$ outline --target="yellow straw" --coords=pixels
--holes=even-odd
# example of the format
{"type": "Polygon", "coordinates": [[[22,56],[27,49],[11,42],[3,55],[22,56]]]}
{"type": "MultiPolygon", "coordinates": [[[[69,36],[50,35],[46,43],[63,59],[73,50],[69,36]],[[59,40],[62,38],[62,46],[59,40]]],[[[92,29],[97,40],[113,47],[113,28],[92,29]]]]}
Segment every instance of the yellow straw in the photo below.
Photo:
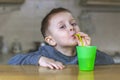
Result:
{"type": "Polygon", "coordinates": [[[75,34],[75,36],[77,36],[79,40],[80,41],[82,46],[84,46],[84,44],[80,34],[75,34]]]}

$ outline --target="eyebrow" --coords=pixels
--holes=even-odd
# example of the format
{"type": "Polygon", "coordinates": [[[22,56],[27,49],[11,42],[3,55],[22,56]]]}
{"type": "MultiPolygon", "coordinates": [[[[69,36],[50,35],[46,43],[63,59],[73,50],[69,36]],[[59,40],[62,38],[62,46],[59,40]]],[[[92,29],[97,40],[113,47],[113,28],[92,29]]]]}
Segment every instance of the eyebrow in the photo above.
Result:
{"type": "Polygon", "coordinates": [[[73,18],[73,19],[70,20],[75,20],[75,21],[77,20],[73,18]]]}
{"type": "Polygon", "coordinates": [[[56,25],[59,26],[64,23],[63,22],[63,21],[61,21],[56,25]]]}
{"type": "MultiPolygon", "coordinates": [[[[63,23],[63,21],[61,21],[57,24],[58,26],[63,23]]],[[[70,19],[70,21],[75,21],[75,22],[77,21],[73,18],[74,19],[70,19]]]]}
{"type": "Polygon", "coordinates": [[[69,20],[71,21],[75,21],[76,23],[76,20],[74,19],[69,20]]]}

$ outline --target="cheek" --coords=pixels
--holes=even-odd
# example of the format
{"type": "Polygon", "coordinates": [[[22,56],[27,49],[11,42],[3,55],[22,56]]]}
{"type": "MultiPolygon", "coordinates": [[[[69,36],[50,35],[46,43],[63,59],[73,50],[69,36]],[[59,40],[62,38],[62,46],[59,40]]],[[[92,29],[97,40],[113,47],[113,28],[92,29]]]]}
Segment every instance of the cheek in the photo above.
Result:
{"type": "Polygon", "coordinates": [[[60,36],[56,36],[56,39],[60,41],[62,40],[63,41],[67,39],[68,38],[65,34],[63,35],[62,36],[62,32],[60,36]]]}
{"type": "Polygon", "coordinates": [[[67,40],[68,38],[67,34],[63,33],[58,33],[60,34],[56,36],[55,39],[57,42],[63,42],[67,40]]]}
{"type": "Polygon", "coordinates": [[[79,26],[75,28],[76,32],[80,32],[80,30],[79,26]]]}
{"type": "Polygon", "coordinates": [[[66,38],[68,35],[67,31],[57,31],[55,35],[53,35],[57,37],[55,38],[66,38]]]}
{"type": "Polygon", "coordinates": [[[55,41],[60,42],[62,40],[63,41],[69,39],[69,33],[66,31],[55,31],[53,35],[52,33],[52,35],[55,40],[55,41]]]}

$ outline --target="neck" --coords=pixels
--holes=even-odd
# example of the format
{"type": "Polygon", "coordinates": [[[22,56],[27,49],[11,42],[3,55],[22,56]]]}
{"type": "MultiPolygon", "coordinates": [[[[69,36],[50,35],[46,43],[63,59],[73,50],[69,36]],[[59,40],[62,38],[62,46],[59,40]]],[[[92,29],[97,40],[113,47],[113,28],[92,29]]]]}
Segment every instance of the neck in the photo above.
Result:
{"type": "Polygon", "coordinates": [[[72,56],[76,55],[76,51],[75,47],[55,47],[55,49],[56,49],[62,53],[63,54],[67,56],[72,56]]]}

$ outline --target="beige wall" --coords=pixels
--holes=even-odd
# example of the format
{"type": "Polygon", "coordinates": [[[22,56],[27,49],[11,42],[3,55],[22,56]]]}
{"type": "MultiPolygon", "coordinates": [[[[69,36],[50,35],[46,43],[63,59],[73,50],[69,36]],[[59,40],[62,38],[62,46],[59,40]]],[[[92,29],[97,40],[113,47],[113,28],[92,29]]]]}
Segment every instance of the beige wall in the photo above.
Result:
{"type": "MultiPolygon", "coordinates": [[[[79,19],[80,14],[80,10],[81,10],[78,2],[80,1],[78,0],[26,0],[26,1],[20,8],[16,8],[17,6],[13,9],[9,7],[4,10],[2,6],[0,6],[0,35],[4,36],[4,40],[6,44],[10,47],[15,38],[19,39],[19,40],[22,44],[23,49],[26,50],[33,48],[33,41],[43,41],[40,31],[40,23],[43,18],[52,8],[57,7],[62,7],[60,6],[67,8],[71,10],[75,16],[79,19]]],[[[100,50],[101,48],[101,50],[113,53],[115,51],[120,51],[120,45],[119,41],[120,37],[119,35],[120,25],[120,14],[118,11],[117,13],[111,12],[108,13],[104,12],[90,12],[91,22],[93,26],[94,27],[87,27],[88,29],[92,31],[92,32],[90,35],[92,39],[92,45],[97,45],[100,50]]]]}
{"type": "Polygon", "coordinates": [[[69,9],[75,14],[73,15],[78,15],[80,10],[79,8],[80,7],[76,5],[77,3],[72,0],[67,1],[69,0],[26,0],[24,4],[19,7],[15,6],[14,8],[14,6],[10,7],[12,6],[7,6],[5,10],[4,11],[4,7],[0,6],[0,35],[4,36],[4,40],[6,44],[7,44],[9,48],[11,47],[11,43],[17,38],[22,44],[23,50],[27,50],[31,48],[33,48],[33,41],[43,41],[43,39],[40,32],[40,26],[41,21],[46,14],[53,8],[58,7],[64,7],[69,9]]]}
{"type": "Polygon", "coordinates": [[[104,51],[106,51],[110,53],[111,51],[111,53],[114,52],[120,52],[120,12],[108,12],[110,13],[106,12],[102,12],[98,13],[97,12],[93,12],[92,15],[92,20],[94,25],[96,29],[94,36],[93,34],[92,37],[94,39],[92,39],[95,45],[99,46],[97,47],[104,51]]]}

